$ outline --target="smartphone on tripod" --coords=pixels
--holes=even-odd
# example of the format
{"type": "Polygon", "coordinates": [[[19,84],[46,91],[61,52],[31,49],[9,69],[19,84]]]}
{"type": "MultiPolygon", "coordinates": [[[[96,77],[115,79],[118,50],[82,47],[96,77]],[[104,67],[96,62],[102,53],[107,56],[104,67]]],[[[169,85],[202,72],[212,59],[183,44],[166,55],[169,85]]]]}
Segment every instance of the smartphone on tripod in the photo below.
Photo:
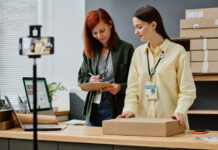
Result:
{"type": "Polygon", "coordinates": [[[23,37],[19,39],[19,54],[22,55],[46,55],[53,54],[54,52],[54,38],[52,37],[23,37]]]}

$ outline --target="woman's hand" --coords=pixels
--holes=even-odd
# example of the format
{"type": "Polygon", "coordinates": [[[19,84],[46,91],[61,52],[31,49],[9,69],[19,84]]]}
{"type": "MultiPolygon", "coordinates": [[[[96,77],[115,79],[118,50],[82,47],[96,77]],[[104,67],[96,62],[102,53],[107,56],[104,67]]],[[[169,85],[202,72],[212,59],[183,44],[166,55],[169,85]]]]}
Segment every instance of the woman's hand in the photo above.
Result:
{"type": "Polygon", "coordinates": [[[135,117],[133,113],[129,111],[125,112],[118,116],[117,117],[116,119],[123,118],[134,118],[135,117]]]}
{"type": "Polygon", "coordinates": [[[95,75],[97,76],[92,76],[90,77],[90,81],[91,83],[96,82],[101,82],[100,79],[100,75],[95,75]]]}
{"type": "Polygon", "coordinates": [[[176,119],[179,120],[179,124],[182,126],[186,125],[185,124],[185,120],[186,120],[184,115],[180,113],[176,113],[171,117],[176,119]]]}
{"type": "Polygon", "coordinates": [[[121,89],[121,88],[120,84],[113,83],[111,87],[107,87],[103,89],[106,90],[113,94],[114,95],[116,95],[121,89]]]}

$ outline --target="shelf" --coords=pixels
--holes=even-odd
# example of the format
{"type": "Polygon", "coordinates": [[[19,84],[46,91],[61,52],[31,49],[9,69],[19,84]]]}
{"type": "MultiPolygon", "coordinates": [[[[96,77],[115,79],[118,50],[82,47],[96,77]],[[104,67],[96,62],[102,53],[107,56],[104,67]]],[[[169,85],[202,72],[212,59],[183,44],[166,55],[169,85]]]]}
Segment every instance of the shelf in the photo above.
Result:
{"type": "Polygon", "coordinates": [[[188,114],[203,114],[208,115],[206,114],[210,115],[208,114],[217,115],[218,115],[218,110],[190,110],[189,109],[188,114]]]}
{"type": "Polygon", "coordinates": [[[193,75],[194,81],[218,81],[218,75],[193,75]]]}

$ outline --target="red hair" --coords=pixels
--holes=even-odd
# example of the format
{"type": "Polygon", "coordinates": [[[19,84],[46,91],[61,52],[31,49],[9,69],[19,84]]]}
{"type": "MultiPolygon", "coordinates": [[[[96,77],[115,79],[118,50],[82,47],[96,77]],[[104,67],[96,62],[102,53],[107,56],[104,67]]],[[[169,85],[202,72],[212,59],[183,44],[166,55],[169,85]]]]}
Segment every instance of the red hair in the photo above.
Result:
{"type": "Polygon", "coordinates": [[[87,15],[85,20],[84,29],[84,51],[85,53],[88,58],[93,58],[94,54],[96,50],[96,48],[102,48],[102,45],[98,40],[93,37],[92,32],[92,31],[97,24],[101,21],[105,21],[103,22],[109,25],[112,25],[111,34],[108,43],[107,47],[110,49],[114,47],[115,47],[116,42],[117,38],[117,33],[116,33],[114,25],[112,20],[110,16],[104,9],[100,8],[99,9],[90,11],[87,15]]]}

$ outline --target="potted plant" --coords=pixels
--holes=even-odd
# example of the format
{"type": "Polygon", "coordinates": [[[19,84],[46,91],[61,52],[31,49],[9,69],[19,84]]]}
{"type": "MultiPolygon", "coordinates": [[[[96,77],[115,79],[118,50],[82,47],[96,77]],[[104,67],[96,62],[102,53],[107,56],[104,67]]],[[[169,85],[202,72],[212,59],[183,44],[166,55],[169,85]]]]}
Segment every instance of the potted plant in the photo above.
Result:
{"type": "MultiPolygon", "coordinates": [[[[63,86],[61,82],[52,82],[48,84],[48,89],[51,102],[51,104],[54,99],[55,94],[58,92],[62,91],[66,91],[67,89],[63,86]]],[[[58,111],[54,109],[54,108],[52,109],[56,111],[58,111]]]]}

